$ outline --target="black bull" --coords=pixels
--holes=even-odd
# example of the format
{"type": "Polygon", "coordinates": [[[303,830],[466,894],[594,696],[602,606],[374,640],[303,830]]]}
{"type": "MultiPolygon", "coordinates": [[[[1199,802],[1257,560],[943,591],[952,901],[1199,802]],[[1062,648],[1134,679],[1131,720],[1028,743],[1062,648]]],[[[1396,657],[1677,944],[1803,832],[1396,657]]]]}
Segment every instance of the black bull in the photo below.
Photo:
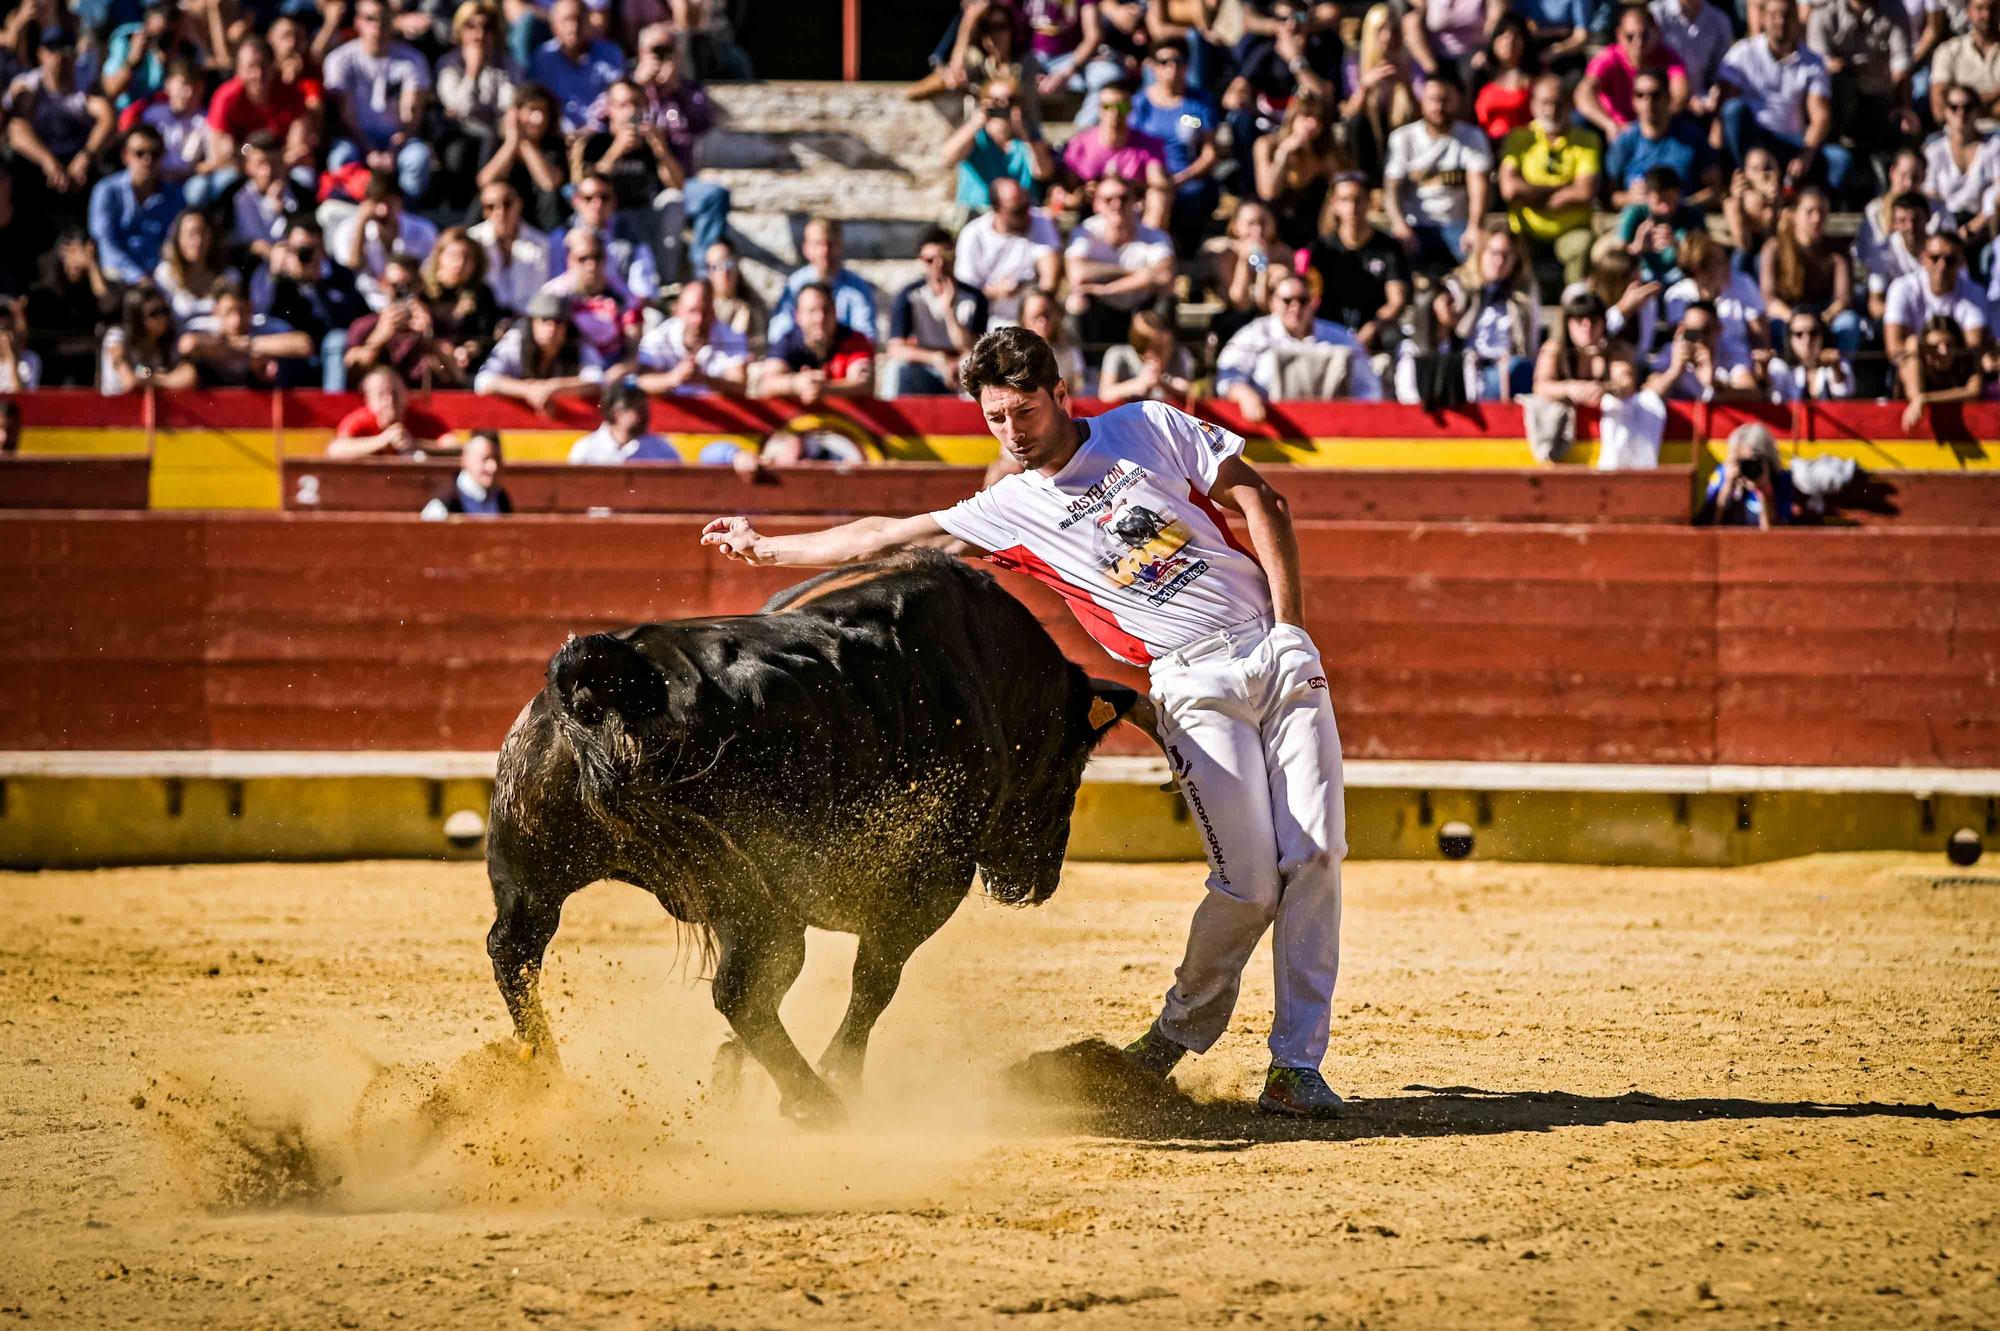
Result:
{"type": "Polygon", "coordinates": [[[991,897],[1009,904],[1039,904],[1056,889],[1076,795],[1090,749],[1141,700],[1130,688],[1090,679],[989,575],[943,555],[915,554],[821,576],[778,595],[759,614],[674,621],[570,640],[549,663],[546,685],[516,721],[500,752],[486,857],[497,911],[487,946],[519,1039],[538,1056],[554,1059],[552,1035],[537,992],[541,965],[567,896],[603,878],[647,889],[713,950],[713,1000],[741,1043],[776,1080],[787,1114],[813,1120],[839,1116],[834,1086],[857,1085],[871,1029],[895,993],[905,962],[965,899],[977,868],[991,897]],[[778,1005],[802,968],[807,926],[858,935],[849,1006],[816,1074],[780,1024],[778,1005]]]}

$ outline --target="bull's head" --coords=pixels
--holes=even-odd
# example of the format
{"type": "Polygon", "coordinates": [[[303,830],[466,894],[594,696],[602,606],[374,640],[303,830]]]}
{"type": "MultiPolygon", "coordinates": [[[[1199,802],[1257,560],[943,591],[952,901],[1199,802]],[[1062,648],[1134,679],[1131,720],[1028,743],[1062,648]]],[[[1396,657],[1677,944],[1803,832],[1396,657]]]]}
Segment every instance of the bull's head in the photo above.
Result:
{"type": "Polygon", "coordinates": [[[1127,686],[1090,678],[1072,667],[1059,735],[1050,759],[993,819],[994,830],[980,856],[981,875],[988,895],[1006,905],[1036,905],[1046,900],[1056,890],[1066,849],[1074,806],[1090,754],[1100,740],[1142,701],[1142,696],[1127,686]]]}

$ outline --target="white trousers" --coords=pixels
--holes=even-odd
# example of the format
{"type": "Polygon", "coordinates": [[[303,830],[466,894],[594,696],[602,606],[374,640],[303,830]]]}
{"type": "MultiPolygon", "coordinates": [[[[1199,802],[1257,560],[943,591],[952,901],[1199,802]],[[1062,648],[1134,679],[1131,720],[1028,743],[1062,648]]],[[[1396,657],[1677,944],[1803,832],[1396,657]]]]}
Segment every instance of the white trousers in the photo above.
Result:
{"type": "Polygon", "coordinates": [[[1164,1004],[1159,1027],[1168,1038],[1197,1053],[1207,1050],[1225,1031],[1238,995],[1242,970],[1266,929],[1274,925],[1275,1010],[1269,1043],[1274,1065],[1317,1068],[1325,1055],[1339,958],[1340,869],[1346,850],[1341,745],[1319,653],[1305,630],[1294,626],[1255,622],[1199,641],[1152,664],[1151,680],[1162,740],[1211,864],[1206,895],[1195,910],[1185,955],[1164,1004]]]}

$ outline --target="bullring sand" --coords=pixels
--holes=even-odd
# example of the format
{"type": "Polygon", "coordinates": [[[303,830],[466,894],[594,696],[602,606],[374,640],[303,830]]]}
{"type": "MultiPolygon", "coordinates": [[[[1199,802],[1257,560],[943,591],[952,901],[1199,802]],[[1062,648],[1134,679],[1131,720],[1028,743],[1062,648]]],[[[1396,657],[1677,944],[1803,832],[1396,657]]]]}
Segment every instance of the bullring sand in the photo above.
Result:
{"type": "MultiPolygon", "coordinates": [[[[0,1143],[0,1319],[83,1327],[618,1327],[943,1325],[1704,1326],[1978,1327],[2000,1325],[2000,878],[1909,856],[1848,856],[1725,872],[1372,863],[1349,866],[1343,976],[1327,1073],[1355,1103],[1337,1124],[1287,1125],[1252,1115],[1270,993],[1267,952],[1253,960],[1236,1029],[1180,1074],[1187,1096],[1139,1097],[1084,1039],[1136,1034],[1164,989],[1200,879],[1199,867],[1075,865],[1046,907],[1012,912],[975,899],[918,955],[876,1036],[867,1095],[848,1130],[816,1137],[782,1123],[759,1074],[728,1104],[706,1083],[722,1027],[658,906],[631,889],[605,884],[570,901],[547,981],[568,1075],[558,1082],[511,1057],[481,943],[488,913],[482,870],[468,863],[209,867],[0,876],[0,1051],[8,1102],[0,1143]]],[[[784,1015],[810,1055],[837,1023],[852,940],[821,935],[784,1015]]]]}

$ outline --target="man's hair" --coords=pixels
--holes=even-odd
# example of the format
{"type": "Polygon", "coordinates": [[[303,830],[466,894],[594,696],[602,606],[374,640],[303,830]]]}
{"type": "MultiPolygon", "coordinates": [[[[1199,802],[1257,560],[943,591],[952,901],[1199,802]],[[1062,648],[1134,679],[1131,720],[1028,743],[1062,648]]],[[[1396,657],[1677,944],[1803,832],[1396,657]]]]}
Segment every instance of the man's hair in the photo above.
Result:
{"type": "Polygon", "coordinates": [[[1156,58],[1164,52],[1170,52],[1181,56],[1185,60],[1188,55],[1188,45],[1185,40],[1165,39],[1154,42],[1149,49],[1148,56],[1156,58]]]}
{"type": "Polygon", "coordinates": [[[555,97],[548,87],[539,83],[531,82],[522,85],[515,91],[514,102],[516,106],[531,102],[542,105],[546,109],[552,110],[555,106],[555,97]]]}
{"type": "Polygon", "coordinates": [[[920,239],[919,250],[926,246],[938,245],[950,250],[955,247],[955,242],[951,233],[943,227],[934,225],[926,230],[920,239]]]}
{"type": "Polygon", "coordinates": [[[496,462],[502,459],[502,446],[499,431],[490,427],[474,430],[468,437],[468,443],[472,440],[485,440],[490,446],[496,462]]]}
{"type": "Polygon", "coordinates": [[[282,143],[276,135],[268,130],[257,130],[243,139],[242,150],[255,150],[274,156],[282,152],[282,143]]]}
{"type": "Polygon", "coordinates": [[[1061,372],[1051,348],[1040,336],[1018,325],[1011,325],[985,333],[960,362],[960,381],[966,393],[976,399],[986,387],[1007,387],[1026,393],[1053,388],[1062,382],[1061,372]]]}
{"type": "Polygon", "coordinates": [[[816,292],[826,299],[830,307],[834,305],[834,296],[832,288],[824,282],[813,281],[801,285],[794,297],[794,305],[799,304],[807,293],[816,292]]]}
{"type": "Polygon", "coordinates": [[[1672,168],[1661,166],[1654,166],[1643,173],[1642,180],[1644,187],[1654,193],[1679,192],[1684,188],[1681,176],[1672,168]]]}
{"type": "Polygon", "coordinates": [[[1917,213],[1921,217],[1928,218],[1931,211],[1931,204],[1929,198],[1919,191],[1907,191],[1893,197],[1890,202],[1891,211],[1906,209],[1917,213]]]}
{"type": "Polygon", "coordinates": [[[1717,308],[1713,300],[1701,299],[1689,303],[1684,309],[1682,317],[1683,323],[1689,313],[1703,312],[1707,315],[1712,327],[1719,326],[1719,316],[1717,308]]]}
{"type": "Polygon", "coordinates": [[[308,214],[300,214],[288,220],[284,231],[287,238],[297,233],[303,232],[310,235],[317,241],[323,241],[323,231],[316,219],[308,214]]]}
{"type": "Polygon", "coordinates": [[[399,372],[391,365],[384,363],[380,363],[364,375],[361,382],[365,384],[379,378],[385,378],[392,382],[400,389],[407,389],[404,381],[399,372]]]}
{"type": "Polygon", "coordinates": [[[1463,98],[1465,91],[1464,82],[1455,71],[1446,66],[1441,65],[1437,72],[1426,76],[1426,84],[1435,83],[1463,98]]]}
{"type": "Polygon", "coordinates": [[[376,171],[371,173],[364,191],[364,199],[368,202],[385,202],[392,199],[401,203],[400,190],[394,175],[383,171],[376,171]]]}
{"type": "Polygon", "coordinates": [[[125,144],[142,141],[150,143],[156,150],[164,150],[164,143],[161,134],[151,125],[141,123],[128,132],[124,140],[125,144]]]}

